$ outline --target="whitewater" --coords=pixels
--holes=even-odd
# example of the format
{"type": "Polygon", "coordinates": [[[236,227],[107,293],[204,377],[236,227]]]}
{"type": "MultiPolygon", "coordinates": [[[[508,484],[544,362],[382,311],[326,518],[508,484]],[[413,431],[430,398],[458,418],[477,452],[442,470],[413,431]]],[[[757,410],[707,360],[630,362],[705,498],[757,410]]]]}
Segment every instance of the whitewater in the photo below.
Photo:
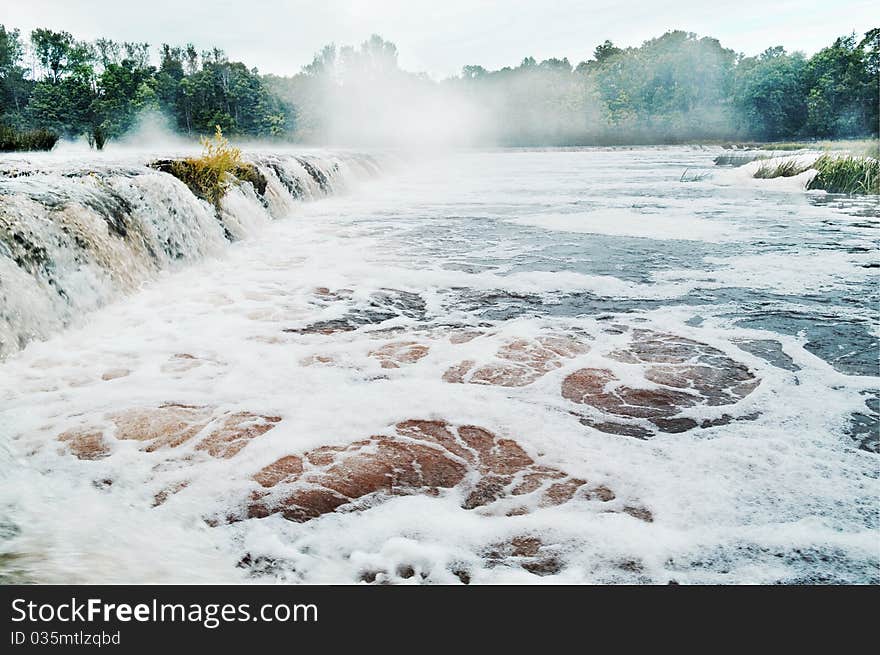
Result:
{"type": "Polygon", "coordinates": [[[246,183],[233,186],[218,211],[148,162],[174,154],[0,156],[0,580],[37,583],[208,582],[519,584],[564,583],[876,583],[880,580],[878,424],[880,417],[878,200],[803,191],[804,179],[753,180],[748,169],[712,165],[719,148],[660,147],[464,151],[433,155],[336,151],[246,152],[268,181],[263,193],[246,183]]]}

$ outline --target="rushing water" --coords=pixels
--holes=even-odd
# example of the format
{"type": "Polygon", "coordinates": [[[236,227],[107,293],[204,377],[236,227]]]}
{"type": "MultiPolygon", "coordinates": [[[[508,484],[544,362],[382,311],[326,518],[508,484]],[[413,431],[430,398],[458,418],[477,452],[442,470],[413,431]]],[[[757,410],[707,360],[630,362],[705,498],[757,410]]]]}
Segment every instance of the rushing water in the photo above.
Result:
{"type": "Polygon", "coordinates": [[[377,178],[375,159],[350,155],[311,155],[327,184],[292,157],[254,156],[271,184],[262,199],[247,185],[228,196],[219,218],[175,179],[133,163],[110,162],[91,176],[83,164],[4,163],[2,220],[17,220],[36,236],[0,252],[0,336],[9,355],[0,368],[3,485],[0,565],[8,579],[59,582],[107,581],[504,582],[878,582],[878,215],[878,201],[809,193],[795,180],[751,180],[746,169],[713,167],[710,149],[657,148],[474,152],[389,163],[377,178]]]}

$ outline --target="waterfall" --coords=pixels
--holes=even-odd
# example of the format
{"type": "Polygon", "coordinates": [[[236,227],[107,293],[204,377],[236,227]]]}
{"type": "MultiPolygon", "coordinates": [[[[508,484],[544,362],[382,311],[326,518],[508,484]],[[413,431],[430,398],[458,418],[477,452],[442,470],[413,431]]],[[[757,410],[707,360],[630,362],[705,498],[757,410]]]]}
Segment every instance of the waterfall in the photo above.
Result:
{"type": "Polygon", "coordinates": [[[288,216],[299,202],[314,200],[343,190],[353,180],[376,175],[380,169],[375,158],[360,154],[257,154],[244,156],[266,179],[265,189],[258,189],[250,182],[233,183],[217,207],[195,196],[182,181],[149,165],[152,160],[93,163],[80,160],[57,160],[45,157],[0,159],[0,360],[34,340],[43,339],[84,314],[130,292],[162,270],[172,270],[208,256],[219,254],[226,243],[251,236],[266,222],[288,216]]]}

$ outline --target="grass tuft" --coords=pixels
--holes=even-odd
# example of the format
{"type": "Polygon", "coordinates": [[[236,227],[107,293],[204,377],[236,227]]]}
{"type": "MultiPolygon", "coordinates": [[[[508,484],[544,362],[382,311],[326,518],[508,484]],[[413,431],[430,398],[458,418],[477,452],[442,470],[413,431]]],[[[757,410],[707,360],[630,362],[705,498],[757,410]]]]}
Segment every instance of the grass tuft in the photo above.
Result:
{"type": "Polygon", "coordinates": [[[847,156],[832,156],[827,154],[822,156],[811,166],[819,172],[808,184],[806,189],[820,189],[832,193],[857,194],[880,194],[880,161],[871,157],[847,156]]]}
{"type": "Polygon", "coordinates": [[[213,138],[202,137],[201,142],[204,150],[200,157],[169,161],[165,160],[153,162],[152,166],[164,172],[170,173],[185,183],[196,196],[206,200],[219,209],[221,200],[231,185],[239,181],[250,182],[261,196],[265,193],[267,181],[255,166],[242,159],[240,149],[233,147],[223,135],[221,127],[217,126],[213,138]]]}
{"type": "Polygon", "coordinates": [[[787,159],[778,163],[765,162],[760,164],[753,177],[759,179],[771,179],[781,177],[791,177],[801,174],[812,167],[809,165],[800,164],[796,159],[787,159]]]}
{"type": "Polygon", "coordinates": [[[0,125],[0,151],[4,152],[17,151],[34,151],[38,150],[45,151],[51,150],[55,145],[59,138],[57,134],[45,129],[37,129],[33,130],[19,131],[7,126],[0,125]]]}

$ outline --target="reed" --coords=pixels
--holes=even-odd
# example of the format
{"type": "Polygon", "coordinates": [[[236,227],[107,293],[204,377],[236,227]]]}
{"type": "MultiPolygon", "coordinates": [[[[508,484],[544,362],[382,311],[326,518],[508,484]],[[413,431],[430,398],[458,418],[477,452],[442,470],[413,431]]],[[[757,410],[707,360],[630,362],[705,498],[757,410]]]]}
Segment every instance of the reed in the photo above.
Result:
{"type": "Polygon", "coordinates": [[[811,167],[817,169],[817,174],[807,185],[807,189],[820,189],[832,193],[857,194],[880,194],[880,161],[872,157],[852,156],[835,156],[826,154],[820,157],[811,167]]]}
{"type": "Polygon", "coordinates": [[[760,164],[753,177],[759,179],[769,179],[781,177],[792,177],[808,170],[812,166],[799,163],[797,159],[786,159],[777,163],[765,162],[760,164]]]}

